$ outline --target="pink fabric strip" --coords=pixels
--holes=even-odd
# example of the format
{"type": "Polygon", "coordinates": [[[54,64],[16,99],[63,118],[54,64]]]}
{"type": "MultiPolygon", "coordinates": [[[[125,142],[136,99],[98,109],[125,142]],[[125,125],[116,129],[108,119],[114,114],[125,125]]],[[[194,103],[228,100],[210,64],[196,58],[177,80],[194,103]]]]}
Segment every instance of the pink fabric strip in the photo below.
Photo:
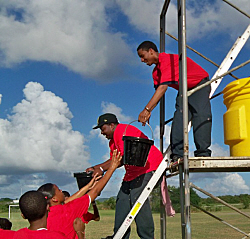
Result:
{"type": "Polygon", "coordinates": [[[166,211],[167,216],[172,217],[175,215],[175,211],[173,207],[172,206],[172,205],[168,192],[167,184],[165,174],[161,183],[161,185],[162,201],[166,211]]]}

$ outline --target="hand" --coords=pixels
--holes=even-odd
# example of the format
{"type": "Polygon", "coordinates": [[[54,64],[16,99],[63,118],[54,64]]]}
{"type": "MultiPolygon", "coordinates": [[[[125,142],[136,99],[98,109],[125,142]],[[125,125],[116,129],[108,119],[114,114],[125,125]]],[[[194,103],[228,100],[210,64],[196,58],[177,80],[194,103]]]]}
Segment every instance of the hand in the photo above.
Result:
{"type": "Polygon", "coordinates": [[[98,181],[102,176],[98,176],[98,173],[97,173],[93,176],[92,180],[86,185],[89,187],[89,190],[93,188],[96,184],[98,181]]]}
{"type": "Polygon", "coordinates": [[[138,121],[142,123],[143,126],[147,125],[146,124],[147,121],[149,124],[149,120],[151,116],[151,112],[149,112],[149,111],[145,109],[139,114],[138,121]]]}
{"type": "Polygon", "coordinates": [[[122,157],[120,152],[116,151],[118,150],[116,148],[113,152],[112,159],[111,158],[111,163],[110,167],[114,169],[115,169],[119,166],[121,165],[121,161],[122,157]]]}
{"type": "Polygon", "coordinates": [[[88,168],[85,170],[88,174],[88,172],[93,172],[92,176],[93,175],[98,174],[98,176],[102,176],[103,175],[103,171],[99,168],[101,167],[95,166],[88,168]]]}
{"type": "Polygon", "coordinates": [[[94,171],[94,167],[90,167],[85,170],[87,173],[92,172],[94,171]]]}
{"type": "Polygon", "coordinates": [[[73,225],[74,229],[78,236],[78,238],[85,238],[85,225],[81,219],[80,218],[76,218],[73,223],[73,225]]]}

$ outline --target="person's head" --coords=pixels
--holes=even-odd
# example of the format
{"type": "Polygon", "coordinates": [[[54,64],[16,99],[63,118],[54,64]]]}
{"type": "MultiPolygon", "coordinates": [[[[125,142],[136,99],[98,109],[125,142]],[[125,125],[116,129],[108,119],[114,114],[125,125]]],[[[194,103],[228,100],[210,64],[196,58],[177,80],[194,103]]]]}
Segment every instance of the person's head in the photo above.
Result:
{"type": "Polygon", "coordinates": [[[9,230],[11,230],[12,224],[7,218],[0,218],[0,229],[9,230]]]}
{"type": "Polygon", "coordinates": [[[117,119],[116,115],[109,113],[107,113],[100,116],[99,117],[97,121],[97,126],[93,127],[93,129],[97,129],[100,128],[101,132],[107,139],[111,139],[113,138],[113,134],[116,127],[119,123],[117,119]]]}
{"type": "Polygon", "coordinates": [[[65,199],[66,200],[69,196],[70,198],[70,195],[68,191],[62,191],[64,195],[65,199]]]}
{"type": "Polygon", "coordinates": [[[48,207],[47,201],[42,193],[37,191],[28,191],[22,195],[19,201],[19,205],[22,215],[23,218],[26,219],[30,222],[36,221],[42,218],[46,215],[47,217],[48,207]]]}
{"type": "Polygon", "coordinates": [[[144,41],[137,47],[137,51],[139,58],[140,56],[141,61],[145,63],[150,66],[153,64],[157,64],[158,62],[158,55],[159,55],[157,46],[152,42],[150,41],[144,41]]]}
{"type": "Polygon", "coordinates": [[[57,185],[51,183],[47,183],[39,187],[37,191],[42,192],[42,193],[47,200],[47,203],[51,206],[57,205],[63,203],[65,201],[65,197],[61,189],[59,189],[57,185]]]}

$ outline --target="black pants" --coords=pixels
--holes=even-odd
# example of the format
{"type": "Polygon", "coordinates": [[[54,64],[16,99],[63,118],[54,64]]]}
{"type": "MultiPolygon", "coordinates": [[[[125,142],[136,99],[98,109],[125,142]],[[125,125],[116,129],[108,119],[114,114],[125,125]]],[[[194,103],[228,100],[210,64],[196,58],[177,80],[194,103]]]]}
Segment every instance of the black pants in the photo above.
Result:
{"type": "MultiPolygon", "coordinates": [[[[114,233],[116,233],[132,208],[143,190],[154,173],[150,172],[137,177],[131,181],[123,181],[119,192],[117,196],[116,206],[115,219],[115,224],[114,233]]],[[[141,239],[154,239],[154,223],[149,202],[148,198],[135,218],[135,222],[137,227],[137,233],[141,239]]],[[[127,231],[123,237],[123,239],[128,239],[130,235],[130,226],[127,231]]]]}
{"type": "MultiPolygon", "coordinates": [[[[188,98],[188,120],[192,122],[194,139],[194,142],[196,146],[196,150],[194,153],[195,157],[202,156],[211,156],[211,150],[207,148],[211,145],[211,134],[212,120],[211,107],[210,103],[209,96],[211,89],[211,85],[207,85],[209,86],[204,87],[190,96],[188,98]]],[[[176,98],[176,112],[175,110],[171,131],[171,135],[170,137],[172,153],[174,155],[183,156],[183,111],[179,104],[182,99],[178,94],[176,98]]],[[[197,85],[200,85],[208,81],[210,79],[205,78],[197,85]]]]}

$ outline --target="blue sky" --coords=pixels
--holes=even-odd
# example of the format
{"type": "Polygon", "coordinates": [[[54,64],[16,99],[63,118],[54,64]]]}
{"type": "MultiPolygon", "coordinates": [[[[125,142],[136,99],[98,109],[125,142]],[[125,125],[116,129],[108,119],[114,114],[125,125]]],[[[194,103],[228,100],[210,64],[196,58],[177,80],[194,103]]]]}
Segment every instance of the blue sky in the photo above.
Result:
{"type": "MultiPolygon", "coordinates": [[[[100,134],[99,130],[92,130],[100,113],[111,112],[116,113],[120,122],[128,123],[136,119],[154,92],[151,74],[152,68],[141,63],[136,52],[137,47],[143,40],[153,40],[159,47],[159,17],[163,3],[159,0],[98,0],[94,1],[80,0],[31,1],[12,0],[8,1],[0,1],[0,94],[2,94],[2,102],[0,106],[0,197],[19,197],[21,192],[36,189],[45,182],[52,182],[57,184],[64,190],[75,192],[77,187],[73,173],[83,171],[88,167],[108,159],[108,141],[100,134]]],[[[189,1],[187,3],[187,44],[194,48],[214,61],[220,64],[236,40],[245,30],[250,20],[222,1],[189,1]]],[[[206,173],[190,175],[191,181],[217,195],[249,193],[250,184],[248,173],[206,173]]],[[[221,96],[212,101],[213,119],[212,146],[213,156],[224,156],[229,154],[228,146],[224,145],[223,128],[223,115],[226,110],[221,96]]],[[[116,195],[124,170],[119,168],[101,195],[105,197],[116,195]]],[[[177,37],[175,1],[172,1],[167,17],[166,30],[177,37]]],[[[171,118],[173,114],[176,91],[170,88],[166,94],[166,119],[171,118]]],[[[150,123],[154,131],[155,145],[159,146],[159,107],[153,111],[150,123]]],[[[217,68],[188,50],[187,54],[209,72],[211,77],[217,68]]],[[[250,45],[248,41],[235,61],[232,67],[239,65],[249,59],[250,45]]],[[[177,53],[177,43],[166,35],[166,52],[177,53]]],[[[247,0],[230,0],[249,15],[250,7],[247,0]]],[[[234,73],[239,78],[249,77],[250,66],[248,65],[234,73]]],[[[222,90],[233,78],[228,76],[224,78],[216,93],[222,90]]],[[[178,177],[169,180],[169,184],[178,186],[178,177]]],[[[192,134],[190,134],[190,150],[191,156],[194,147],[192,143],[192,134]]],[[[150,129],[142,128],[147,135],[151,135],[150,129]]],[[[166,134],[166,147],[169,141],[169,134],[166,134]]],[[[165,132],[169,132],[169,124],[165,132]]],[[[134,124],[139,127],[139,123],[134,124]]]]}

